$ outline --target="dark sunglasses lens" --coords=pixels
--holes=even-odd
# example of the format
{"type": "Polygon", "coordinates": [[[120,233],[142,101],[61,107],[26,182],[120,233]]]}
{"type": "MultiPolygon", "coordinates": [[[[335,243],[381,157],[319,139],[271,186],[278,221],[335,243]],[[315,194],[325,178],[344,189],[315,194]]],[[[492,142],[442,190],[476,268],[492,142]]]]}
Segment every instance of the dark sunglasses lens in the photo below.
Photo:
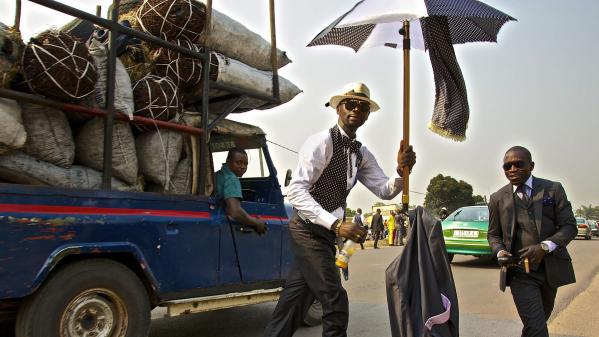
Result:
{"type": "Polygon", "coordinates": [[[357,102],[353,101],[346,101],[344,104],[346,109],[351,111],[352,110],[357,106],[357,102]]]}
{"type": "Polygon", "coordinates": [[[514,161],[516,162],[511,162],[503,164],[503,168],[505,171],[509,170],[514,166],[518,169],[520,169],[524,167],[524,162],[520,161],[514,161]]]}
{"type": "Polygon", "coordinates": [[[359,111],[363,112],[367,112],[370,111],[370,108],[368,103],[359,101],[346,101],[344,104],[346,109],[351,111],[358,107],[359,111]]]}

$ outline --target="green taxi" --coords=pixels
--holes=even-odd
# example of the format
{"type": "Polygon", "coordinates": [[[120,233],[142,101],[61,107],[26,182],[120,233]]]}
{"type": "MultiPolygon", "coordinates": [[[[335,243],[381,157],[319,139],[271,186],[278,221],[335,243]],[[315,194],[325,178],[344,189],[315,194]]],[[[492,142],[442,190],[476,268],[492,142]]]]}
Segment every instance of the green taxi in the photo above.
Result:
{"type": "Polygon", "coordinates": [[[492,253],[487,240],[487,233],[489,225],[489,212],[487,206],[466,206],[458,209],[449,215],[446,219],[442,221],[442,229],[449,261],[452,261],[455,254],[470,255],[479,257],[484,256],[490,256],[492,253]]]}

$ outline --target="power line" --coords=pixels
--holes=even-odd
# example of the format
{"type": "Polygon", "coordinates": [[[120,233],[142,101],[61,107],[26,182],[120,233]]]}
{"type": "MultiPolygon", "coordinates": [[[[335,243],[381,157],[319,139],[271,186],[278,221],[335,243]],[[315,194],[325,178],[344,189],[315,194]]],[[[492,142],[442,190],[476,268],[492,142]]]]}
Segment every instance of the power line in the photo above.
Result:
{"type": "Polygon", "coordinates": [[[279,144],[274,142],[267,139],[267,142],[271,143],[284,149],[296,154],[299,154],[297,153],[299,152],[294,150],[279,144]]]}

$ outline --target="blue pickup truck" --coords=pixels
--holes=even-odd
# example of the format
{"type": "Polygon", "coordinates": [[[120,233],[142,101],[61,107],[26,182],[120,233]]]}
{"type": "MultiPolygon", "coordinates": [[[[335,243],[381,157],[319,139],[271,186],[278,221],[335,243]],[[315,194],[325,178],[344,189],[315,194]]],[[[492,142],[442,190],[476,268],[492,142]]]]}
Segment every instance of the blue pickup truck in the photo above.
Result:
{"type": "MultiPolygon", "coordinates": [[[[105,151],[102,189],[77,189],[43,185],[20,184],[0,176],[0,329],[14,330],[16,337],[142,337],[148,334],[152,308],[166,307],[168,317],[277,300],[293,259],[288,238],[289,207],[285,205],[275,166],[269,154],[265,134],[258,128],[226,120],[228,113],[246,111],[238,108],[245,99],[259,100],[270,106],[281,105],[277,77],[274,71],[272,96],[245,89],[215,84],[210,78],[210,52],[207,48],[203,54],[176,46],[160,39],[54,1],[35,1],[45,6],[80,18],[100,26],[203,60],[202,97],[197,97],[202,123],[189,127],[163,121],[159,127],[172,128],[191,135],[194,168],[192,193],[180,195],[149,192],[124,192],[111,188],[111,151],[105,151]],[[250,168],[241,180],[243,196],[242,207],[251,215],[266,220],[268,231],[262,236],[228,218],[222,205],[214,199],[214,173],[225,160],[226,152],[233,147],[245,149],[249,153],[250,168]],[[210,110],[209,104],[222,102],[226,99],[231,102],[217,114],[210,110]],[[214,99],[208,95],[212,88],[228,94],[214,99]]],[[[114,81],[107,81],[106,110],[52,101],[31,94],[0,88],[0,97],[38,104],[69,112],[84,113],[105,117],[106,131],[104,149],[112,148],[111,126],[113,118],[129,121],[127,117],[114,111],[114,81]]],[[[311,325],[319,324],[323,313],[317,301],[307,311],[305,323],[311,325]]],[[[133,122],[154,126],[158,122],[135,116],[133,122]]],[[[116,59],[115,53],[109,53],[108,68],[114,71],[116,59]]],[[[271,25],[275,17],[271,12],[271,25]]],[[[111,44],[117,40],[112,35],[111,44]]]]}
{"type": "MultiPolygon", "coordinates": [[[[158,193],[60,189],[51,187],[0,183],[0,318],[16,318],[17,336],[145,336],[148,331],[151,308],[165,306],[169,317],[178,315],[276,300],[282,287],[292,259],[288,238],[288,216],[276,171],[267,149],[265,134],[259,133],[249,136],[232,132],[228,134],[212,134],[210,145],[212,167],[219,166],[228,148],[233,146],[245,148],[250,156],[249,177],[241,179],[244,198],[242,206],[251,214],[267,221],[268,231],[262,236],[228,219],[221,205],[210,195],[171,195],[158,193]]],[[[311,310],[307,322],[319,321],[319,310],[311,310]]]]}

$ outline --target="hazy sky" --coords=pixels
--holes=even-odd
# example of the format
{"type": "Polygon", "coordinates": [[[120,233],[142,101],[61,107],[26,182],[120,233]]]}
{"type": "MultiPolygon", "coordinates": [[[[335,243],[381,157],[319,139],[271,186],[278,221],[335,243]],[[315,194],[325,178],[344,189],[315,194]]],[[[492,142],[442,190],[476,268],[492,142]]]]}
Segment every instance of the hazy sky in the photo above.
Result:
{"type": "MultiPolygon", "coordinates": [[[[434,83],[429,58],[422,51],[412,50],[411,141],[419,158],[411,176],[411,190],[424,193],[431,178],[440,173],[471,183],[475,193],[488,196],[507,182],[500,167],[505,150],[513,145],[523,145],[531,150],[536,166],[533,174],[562,182],[575,209],[587,204],[599,205],[599,103],[599,0],[488,0],[484,2],[514,16],[518,21],[506,23],[499,35],[498,43],[479,43],[455,46],[456,52],[467,86],[471,113],[466,142],[456,142],[443,138],[427,129],[434,103],[434,83]]],[[[336,115],[333,109],[323,107],[325,102],[348,82],[363,81],[370,87],[372,96],[381,106],[358,132],[358,138],[374,153],[384,170],[389,174],[395,169],[395,156],[401,138],[402,88],[402,51],[389,48],[376,48],[354,53],[351,49],[336,46],[304,47],[312,38],[336,18],[355,4],[357,0],[323,0],[280,1],[276,2],[278,47],[287,52],[293,62],[280,71],[281,75],[297,84],[304,92],[287,104],[271,110],[249,112],[231,118],[260,126],[268,133],[268,139],[297,151],[307,136],[331,126],[336,122],[336,115]]],[[[213,0],[214,7],[269,39],[268,0],[213,0]]],[[[26,36],[52,26],[60,26],[70,19],[24,0],[23,7],[22,29],[26,36]]],[[[269,144],[281,180],[287,168],[294,168],[298,159],[295,154],[269,144]]],[[[359,184],[349,195],[348,207],[368,209],[378,199],[359,184]]],[[[13,23],[14,1],[1,0],[0,21],[9,25],[13,23]]],[[[105,10],[109,1],[73,1],[67,2],[89,12],[95,12],[95,4],[102,4],[105,10]]],[[[424,194],[411,193],[411,204],[423,204],[424,194]]],[[[399,203],[400,195],[392,201],[399,203]]]]}

